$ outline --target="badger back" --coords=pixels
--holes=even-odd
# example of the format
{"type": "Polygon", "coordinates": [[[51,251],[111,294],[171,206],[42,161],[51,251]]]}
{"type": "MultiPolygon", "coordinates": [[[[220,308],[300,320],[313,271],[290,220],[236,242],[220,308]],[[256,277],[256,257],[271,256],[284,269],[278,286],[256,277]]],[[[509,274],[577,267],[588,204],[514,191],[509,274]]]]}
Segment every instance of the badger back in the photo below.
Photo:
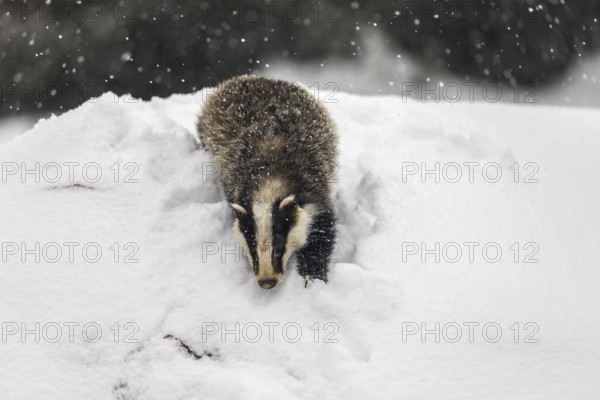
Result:
{"type": "Polygon", "coordinates": [[[218,86],[208,97],[198,122],[199,137],[204,148],[211,153],[220,168],[224,188],[228,201],[235,202],[243,195],[240,190],[252,192],[259,189],[247,186],[261,185],[262,177],[281,174],[293,174],[291,181],[305,192],[329,193],[329,185],[336,171],[337,145],[338,140],[334,124],[325,107],[314,98],[311,92],[298,84],[280,80],[248,76],[241,76],[229,80],[218,86]]]}

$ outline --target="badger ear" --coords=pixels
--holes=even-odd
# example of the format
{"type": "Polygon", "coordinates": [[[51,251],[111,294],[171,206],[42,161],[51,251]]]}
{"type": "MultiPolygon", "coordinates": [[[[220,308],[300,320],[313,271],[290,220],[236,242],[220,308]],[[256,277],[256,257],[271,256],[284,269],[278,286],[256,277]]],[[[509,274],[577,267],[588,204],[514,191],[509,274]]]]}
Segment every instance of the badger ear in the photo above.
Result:
{"type": "Polygon", "coordinates": [[[247,214],[247,211],[241,206],[237,204],[233,203],[231,205],[234,210],[238,213],[245,214],[247,214]]]}
{"type": "Polygon", "coordinates": [[[291,206],[289,205],[295,204],[295,199],[294,195],[290,195],[282,200],[279,205],[279,209],[282,210],[286,207],[291,206]]]}

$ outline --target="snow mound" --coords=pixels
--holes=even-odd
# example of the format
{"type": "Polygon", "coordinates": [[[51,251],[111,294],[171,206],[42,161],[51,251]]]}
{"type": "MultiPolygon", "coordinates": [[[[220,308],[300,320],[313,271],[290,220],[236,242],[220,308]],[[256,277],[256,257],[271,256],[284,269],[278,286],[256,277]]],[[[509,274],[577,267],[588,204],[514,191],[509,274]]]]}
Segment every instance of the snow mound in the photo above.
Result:
{"type": "Polygon", "coordinates": [[[275,291],[261,291],[238,252],[231,231],[232,218],[208,155],[198,147],[193,128],[207,92],[136,103],[109,93],[59,117],[40,121],[32,130],[1,145],[2,175],[0,230],[3,239],[0,307],[3,311],[0,391],[12,399],[253,399],[274,398],[295,399],[436,398],[593,398],[600,393],[594,382],[600,347],[595,337],[600,325],[597,315],[600,248],[596,243],[600,230],[596,209],[600,194],[597,161],[599,113],[571,109],[482,104],[423,104],[394,97],[367,97],[337,93],[337,102],[327,104],[339,128],[341,157],[335,199],[339,218],[338,243],[328,283],[314,282],[307,290],[293,269],[275,291]],[[466,250],[464,243],[477,242],[472,263],[465,254],[457,261],[445,251],[466,250]],[[480,250],[489,243],[503,254],[499,260],[480,250]],[[422,171],[439,163],[439,179],[422,171]],[[438,243],[440,260],[422,249],[434,249],[438,243]],[[462,328],[462,337],[455,341],[455,326],[462,328]],[[468,338],[470,322],[475,327],[473,341],[468,338]],[[474,167],[473,183],[464,162],[474,167]],[[71,260],[67,243],[76,243],[71,260]],[[455,181],[458,164],[463,178],[455,181]],[[496,327],[503,331],[494,343],[496,327]],[[492,183],[499,168],[502,178],[492,183]]]}

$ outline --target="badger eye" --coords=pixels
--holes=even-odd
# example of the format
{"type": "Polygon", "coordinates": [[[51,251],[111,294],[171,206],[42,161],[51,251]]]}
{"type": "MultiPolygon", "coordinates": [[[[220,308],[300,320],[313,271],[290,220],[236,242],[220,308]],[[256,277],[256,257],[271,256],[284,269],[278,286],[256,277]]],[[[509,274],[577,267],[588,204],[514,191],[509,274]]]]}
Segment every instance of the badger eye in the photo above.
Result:
{"type": "Polygon", "coordinates": [[[273,244],[272,242],[273,250],[273,254],[276,256],[282,256],[284,252],[285,248],[285,236],[280,234],[275,234],[273,238],[273,244]]]}
{"type": "Polygon", "coordinates": [[[279,258],[283,256],[284,251],[284,247],[282,246],[277,246],[273,248],[273,256],[277,258],[279,258]]]}

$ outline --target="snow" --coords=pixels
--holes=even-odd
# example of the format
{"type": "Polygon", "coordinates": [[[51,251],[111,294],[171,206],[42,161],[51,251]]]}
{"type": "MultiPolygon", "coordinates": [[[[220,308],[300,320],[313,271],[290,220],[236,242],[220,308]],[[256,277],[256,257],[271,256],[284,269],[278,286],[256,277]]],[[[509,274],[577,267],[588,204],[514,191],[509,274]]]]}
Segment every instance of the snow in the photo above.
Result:
{"type": "Polygon", "coordinates": [[[600,195],[597,161],[599,113],[595,110],[502,104],[425,104],[392,96],[363,96],[335,93],[335,103],[328,103],[341,137],[339,179],[335,190],[339,220],[338,249],[328,283],[315,282],[307,289],[295,271],[289,270],[282,285],[270,292],[260,289],[241,257],[225,253],[234,247],[231,215],[205,152],[198,149],[193,128],[207,91],[144,102],[106,94],[62,115],[41,121],[31,130],[1,145],[2,175],[0,232],[3,239],[0,308],[3,312],[0,360],[0,392],[9,399],[219,399],[308,398],[504,399],[597,398],[600,346],[596,338],[598,329],[600,230],[596,209],[600,195]],[[433,256],[408,255],[411,244],[434,249],[435,243],[461,245],[464,254],[457,263],[448,262],[449,254],[436,263],[433,256]],[[436,161],[448,179],[402,173],[413,166],[434,168],[436,161]],[[489,242],[502,249],[502,259],[492,264],[480,251],[489,242]],[[103,250],[97,262],[86,261],[81,250],[86,243],[103,250]],[[408,334],[414,327],[432,330],[440,322],[440,338],[408,334]],[[483,166],[495,162],[502,170],[501,180],[491,184],[494,168],[482,175],[483,166]],[[37,263],[29,252],[37,242],[49,251],[37,263]],[[63,252],[61,260],[51,264],[50,244],[56,242],[63,252]],[[33,174],[21,176],[23,163],[30,170],[40,163],[39,184],[33,174]],[[478,242],[472,263],[467,256],[465,242],[478,242]],[[465,162],[479,163],[471,184],[465,162]],[[202,358],[196,359],[167,334],[179,339],[202,358]],[[463,178],[450,184],[456,165],[462,166],[463,178]],[[233,333],[239,322],[240,339],[231,333],[222,338],[222,325],[233,333]],[[69,263],[67,242],[79,242],[69,263]],[[455,325],[462,327],[462,337],[453,344],[455,325]],[[32,332],[22,337],[23,327],[33,332],[39,322],[39,341],[32,332]],[[537,263],[523,262],[533,247],[537,263]],[[56,323],[62,328],[60,340],[53,344],[56,323]],[[94,342],[94,325],[102,328],[102,338],[94,342]],[[519,162],[519,183],[514,183],[514,163],[519,162]],[[495,326],[502,328],[501,338],[493,344],[495,326]],[[518,263],[511,247],[519,242],[518,263]],[[63,176],[54,183],[56,164],[63,176]],[[514,342],[515,323],[519,323],[518,343],[514,342]],[[257,325],[263,335],[253,344],[257,325]],[[103,172],[96,183],[92,181],[98,168],[103,172]],[[73,323],[74,336],[69,338],[68,323],[73,323]],[[473,340],[469,340],[469,322],[474,328],[473,340]],[[269,322],[275,331],[269,341],[269,322]],[[302,336],[293,344],[299,326],[302,336]],[[483,325],[491,326],[484,338],[483,325]],[[115,244],[120,250],[115,263],[115,244]]]}

